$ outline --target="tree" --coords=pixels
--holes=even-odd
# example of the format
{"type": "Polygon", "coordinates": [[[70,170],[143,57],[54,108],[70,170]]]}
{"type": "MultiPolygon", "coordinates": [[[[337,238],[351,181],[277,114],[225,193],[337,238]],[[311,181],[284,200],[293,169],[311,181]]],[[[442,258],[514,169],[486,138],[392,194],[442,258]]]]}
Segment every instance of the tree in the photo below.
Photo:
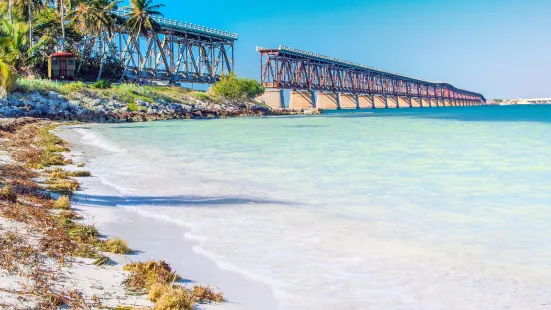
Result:
{"type": "Polygon", "coordinates": [[[65,17],[67,14],[67,12],[70,13],[72,9],[79,1],[80,0],[53,0],[55,6],[58,10],[59,15],[62,34],[61,41],[61,45],[62,51],[65,51],[66,36],[65,17]]]}
{"type": "Polygon", "coordinates": [[[216,96],[228,101],[233,104],[237,104],[244,101],[249,101],[253,100],[264,93],[264,87],[257,81],[253,79],[243,78],[238,78],[234,72],[230,72],[229,74],[220,78],[221,79],[211,87],[210,92],[216,96]]]}
{"type": "MultiPolygon", "coordinates": [[[[113,11],[117,9],[118,0],[90,0],[85,2],[81,2],[71,14],[72,18],[71,22],[77,24],[84,33],[84,40],[86,41],[89,37],[93,37],[93,43],[99,38],[100,62],[100,67],[96,81],[101,80],[106,51],[105,41],[110,41],[112,37],[114,24],[117,18],[113,11]]],[[[80,63],[77,72],[80,69],[80,63]]]]}
{"type": "MultiPolygon", "coordinates": [[[[151,31],[159,47],[161,45],[156,34],[159,27],[158,23],[154,19],[154,17],[161,17],[164,15],[158,10],[165,6],[162,4],[153,5],[153,0],[131,0],[130,12],[128,15],[127,26],[130,33],[134,38],[137,43],[137,48],[140,52],[140,40],[139,38],[141,34],[147,35],[151,31]]],[[[163,52],[161,55],[167,69],[169,66],[163,52]]],[[[141,53],[138,53],[138,64],[141,64],[141,53]]]]}
{"type": "Polygon", "coordinates": [[[33,12],[38,12],[46,6],[46,3],[41,0],[10,0],[13,4],[16,10],[18,16],[19,16],[23,19],[27,20],[29,29],[28,33],[29,41],[28,39],[29,48],[31,48],[33,43],[32,41],[33,35],[33,12]]]}
{"type": "Polygon", "coordinates": [[[1,87],[3,91],[8,92],[11,87],[13,79],[15,75],[14,68],[12,64],[9,56],[11,52],[15,47],[15,42],[14,42],[12,33],[6,31],[5,27],[10,23],[4,19],[1,21],[3,26],[0,30],[0,77],[1,87]]]}

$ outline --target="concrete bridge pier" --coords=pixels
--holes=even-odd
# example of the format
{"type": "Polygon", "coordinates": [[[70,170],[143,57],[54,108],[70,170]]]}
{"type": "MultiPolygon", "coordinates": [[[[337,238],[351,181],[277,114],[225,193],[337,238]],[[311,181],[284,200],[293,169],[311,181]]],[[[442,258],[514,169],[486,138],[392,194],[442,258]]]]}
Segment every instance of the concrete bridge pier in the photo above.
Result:
{"type": "Polygon", "coordinates": [[[358,95],[358,105],[359,109],[366,109],[375,108],[374,95],[358,95]]]}
{"type": "Polygon", "coordinates": [[[336,110],[341,108],[340,106],[339,95],[335,93],[330,93],[318,92],[317,96],[316,107],[319,108],[329,110],[336,110]]]}
{"type": "Polygon", "coordinates": [[[387,108],[399,108],[399,97],[393,97],[385,96],[387,105],[387,108]]]}
{"type": "Polygon", "coordinates": [[[374,107],[377,108],[387,108],[388,103],[387,98],[386,96],[376,95],[374,95],[374,107]]]}
{"type": "Polygon", "coordinates": [[[423,107],[422,104],[422,98],[410,98],[411,103],[411,107],[414,108],[418,108],[423,107]]]}
{"type": "Polygon", "coordinates": [[[338,94],[340,107],[342,109],[359,109],[359,102],[358,95],[356,94],[338,94]]]}
{"type": "Polygon", "coordinates": [[[403,108],[409,108],[411,107],[410,103],[409,98],[405,97],[397,96],[397,100],[398,106],[396,107],[403,108]]]}
{"type": "Polygon", "coordinates": [[[438,106],[438,102],[437,98],[430,98],[428,99],[429,101],[429,105],[432,107],[438,107],[439,105],[438,106]]]}
{"type": "Polygon", "coordinates": [[[314,108],[316,105],[314,94],[314,92],[307,90],[295,90],[291,92],[290,97],[290,104],[289,108],[292,109],[305,109],[314,108]]]}
{"type": "Polygon", "coordinates": [[[285,108],[283,92],[283,90],[277,89],[266,89],[264,94],[258,97],[257,98],[256,100],[265,104],[274,109],[280,109],[285,108]]]}
{"type": "Polygon", "coordinates": [[[422,108],[423,107],[431,107],[430,100],[429,98],[420,98],[422,108]]]}
{"type": "Polygon", "coordinates": [[[451,102],[450,99],[444,99],[443,101],[443,105],[441,105],[445,107],[447,106],[451,106],[451,102]]]}

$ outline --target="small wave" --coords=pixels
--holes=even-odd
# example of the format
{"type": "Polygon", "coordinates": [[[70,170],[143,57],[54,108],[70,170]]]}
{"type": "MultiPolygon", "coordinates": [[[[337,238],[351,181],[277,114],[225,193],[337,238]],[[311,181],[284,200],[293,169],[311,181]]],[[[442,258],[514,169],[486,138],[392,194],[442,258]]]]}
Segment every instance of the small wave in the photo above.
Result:
{"type": "Polygon", "coordinates": [[[74,128],[73,130],[81,135],[82,139],[81,141],[86,144],[95,146],[110,152],[119,153],[127,150],[119,147],[99,134],[96,133],[91,130],[80,128],[74,128]]]}
{"type": "MultiPolygon", "coordinates": [[[[261,283],[270,287],[276,299],[281,300],[287,299],[290,296],[282,290],[274,289],[282,285],[277,280],[258,275],[222,260],[214,254],[205,250],[201,246],[206,239],[206,237],[195,235],[187,231],[184,235],[185,239],[196,241],[201,245],[192,246],[192,251],[203,256],[212,261],[221,269],[227,271],[239,274],[253,281],[261,283]]],[[[183,221],[173,217],[156,213],[149,212],[139,208],[134,208],[134,211],[140,215],[155,219],[164,221],[188,228],[193,231],[194,225],[188,222],[183,221]]]]}

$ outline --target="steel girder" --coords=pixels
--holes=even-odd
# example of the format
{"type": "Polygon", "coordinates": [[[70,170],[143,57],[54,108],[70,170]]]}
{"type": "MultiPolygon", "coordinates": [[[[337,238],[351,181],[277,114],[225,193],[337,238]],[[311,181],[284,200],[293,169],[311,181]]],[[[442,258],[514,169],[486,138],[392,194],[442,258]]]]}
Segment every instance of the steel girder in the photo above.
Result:
{"type": "Polygon", "coordinates": [[[110,36],[104,34],[92,40],[92,49],[91,54],[100,55],[104,53],[120,60],[123,68],[123,78],[130,79],[144,78],[143,79],[163,80],[175,83],[214,83],[223,75],[234,70],[234,39],[225,39],[209,35],[162,28],[157,32],[150,32],[146,35],[135,36],[130,34],[121,27],[110,36]]]}
{"type": "Polygon", "coordinates": [[[290,49],[281,47],[277,49],[271,49],[257,48],[261,56],[261,83],[267,88],[311,90],[338,93],[347,93],[394,96],[459,100],[485,102],[485,98],[480,94],[464,90],[458,89],[447,83],[434,83],[411,78],[338,60],[333,61],[328,57],[295,50],[289,53],[290,49]]]}

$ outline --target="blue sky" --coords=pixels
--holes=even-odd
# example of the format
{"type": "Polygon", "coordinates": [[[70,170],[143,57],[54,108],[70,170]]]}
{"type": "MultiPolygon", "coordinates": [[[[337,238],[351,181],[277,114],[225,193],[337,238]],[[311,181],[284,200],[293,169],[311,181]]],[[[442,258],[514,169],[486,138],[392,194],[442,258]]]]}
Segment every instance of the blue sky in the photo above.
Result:
{"type": "Polygon", "coordinates": [[[156,0],[167,5],[162,11],[166,17],[239,33],[239,39],[236,44],[236,72],[240,75],[259,79],[259,57],[255,46],[272,47],[284,45],[363,64],[432,81],[446,81],[458,87],[482,93],[488,98],[537,97],[551,97],[551,0],[500,1],[496,0],[435,1],[431,0],[362,1],[352,0],[338,1],[316,0],[242,1],[213,0],[203,1],[156,0]]]}

